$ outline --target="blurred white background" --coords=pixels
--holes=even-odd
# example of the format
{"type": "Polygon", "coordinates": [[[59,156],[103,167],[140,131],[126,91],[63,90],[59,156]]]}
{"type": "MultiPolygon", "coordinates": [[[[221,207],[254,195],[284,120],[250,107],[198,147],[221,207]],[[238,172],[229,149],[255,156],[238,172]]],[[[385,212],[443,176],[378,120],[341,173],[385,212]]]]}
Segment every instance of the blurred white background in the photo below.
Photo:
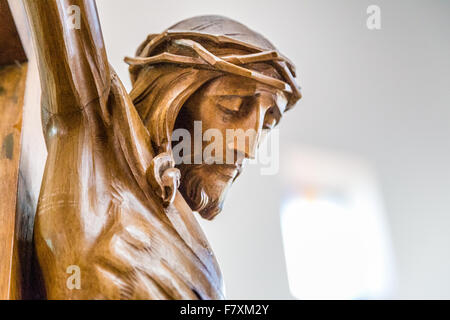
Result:
{"type": "MultiPolygon", "coordinates": [[[[388,264],[395,276],[389,277],[389,292],[381,296],[391,298],[450,298],[450,1],[367,1],[363,0],[343,1],[255,0],[199,1],[97,0],[109,59],[126,86],[130,88],[127,66],[122,60],[124,56],[131,55],[148,34],[160,32],[177,21],[196,15],[219,14],[238,20],[264,35],[296,64],[304,97],[293,110],[288,112],[280,124],[281,164],[297,146],[307,146],[332,154],[344,154],[359,158],[370,167],[377,189],[373,192],[380,200],[380,219],[388,249],[392,256],[388,264]],[[371,3],[381,7],[381,30],[368,30],[366,26],[366,9],[371,3]]],[[[230,192],[223,211],[213,222],[202,223],[218,258],[225,278],[228,299],[289,299],[294,297],[289,288],[280,220],[282,206],[291,187],[283,178],[285,167],[275,176],[261,176],[258,166],[250,166],[239,178],[230,192]]],[[[318,267],[325,277],[336,272],[332,265],[318,267]]],[[[323,219],[324,228],[331,229],[334,219],[323,219]]],[[[348,260],[350,269],[358,259],[352,257],[348,260]]]]}

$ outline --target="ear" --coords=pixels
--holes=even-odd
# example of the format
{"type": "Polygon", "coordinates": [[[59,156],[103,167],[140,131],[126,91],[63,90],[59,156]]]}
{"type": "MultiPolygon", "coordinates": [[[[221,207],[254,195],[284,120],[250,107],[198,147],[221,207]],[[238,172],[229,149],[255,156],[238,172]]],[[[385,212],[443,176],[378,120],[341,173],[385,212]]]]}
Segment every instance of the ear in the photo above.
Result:
{"type": "Polygon", "coordinates": [[[175,167],[175,163],[172,154],[168,152],[163,152],[154,157],[146,173],[147,181],[151,184],[152,188],[162,200],[164,206],[167,206],[173,202],[175,198],[176,192],[180,184],[180,180],[181,176],[180,171],[175,167]]]}

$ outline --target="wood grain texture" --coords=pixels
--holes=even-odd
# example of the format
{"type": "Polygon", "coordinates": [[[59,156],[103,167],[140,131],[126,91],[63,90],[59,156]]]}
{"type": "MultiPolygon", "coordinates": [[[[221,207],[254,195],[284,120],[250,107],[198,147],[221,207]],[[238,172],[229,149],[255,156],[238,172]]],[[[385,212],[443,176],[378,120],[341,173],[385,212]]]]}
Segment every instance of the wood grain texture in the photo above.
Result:
{"type": "MultiPolygon", "coordinates": [[[[42,119],[48,154],[36,216],[34,232],[35,248],[43,281],[42,288],[47,299],[224,299],[222,277],[215,256],[192,211],[196,209],[204,218],[211,219],[219,213],[228,190],[243,168],[244,160],[253,157],[261,137],[279,122],[284,111],[292,106],[300,97],[292,63],[284,57],[262,36],[233,20],[215,16],[198,17],[186,20],[159,34],[150,36],[139,48],[137,57],[128,59],[133,83],[133,92],[127,93],[118,77],[108,63],[94,0],[25,0],[38,57],[42,91],[42,119]],[[241,146],[230,140],[221,147],[239,157],[229,163],[177,164],[173,154],[172,133],[174,129],[184,129],[193,136],[194,121],[203,121],[205,129],[214,128],[223,133],[230,129],[253,130],[251,143],[241,146]],[[67,20],[73,13],[73,5],[79,10],[80,27],[75,29],[67,20]]],[[[184,154],[182,158],[193,158],[195,154],[184,154]]]]}
{"type": "Polygon", "coordinates": [[[33,53],[31,38],[29,32],[28,23],[22,1],[9,0],[8,3],[28,59],[26,85],[23,109],[21,135],[20,157],[18,179],[16,209],[16,220],[14,234],[13,257],[10,291],[10,299],[29,299],[37,297],[32,289],[39,286],[35,286],[33,281],[35,277],[33,265],[33,233],[34,219],[46,155],[45,144],[42,134],[42,129],[40,117],[40,97],[41,93],[36,58],[33,53]]]}
{"type": "Polygon", "coordinates": [[[0,0],[0,65],[5,65],[15,63],[16,60],[19,63],[23,62],[27,60],[27,58],[21,43],[9,6],[7,0],[0,0]]]}
{"type": "Polygon", "coordinates": [[[27,63],[20,65],[13,64],[13,65],[0,67],[0,139],[1,143],[0,164],[0,271],[0,299],[9,299],[12,282],[11,276],[13,251],[13,246],[15,231],[16,195],[17,189],[20,148],[22,113],[23,101],[27,69],[27,63]]]}

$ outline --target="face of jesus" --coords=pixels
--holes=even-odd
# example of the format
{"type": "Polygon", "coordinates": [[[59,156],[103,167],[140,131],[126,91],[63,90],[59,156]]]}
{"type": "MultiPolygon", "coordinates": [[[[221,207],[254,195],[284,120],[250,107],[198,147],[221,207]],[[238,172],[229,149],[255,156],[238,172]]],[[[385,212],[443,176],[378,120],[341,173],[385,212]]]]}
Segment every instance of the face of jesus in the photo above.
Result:
{"type": "Polygon", "coordinates": [[[287,96],[282,91],[256,81],[233,75],[225,75],[207,83],[189,98],[182,108],[175,124],[175,129],[180,128],[188,130],[192,139],[191,154],[182,156],[191,160],[190,164],[182,163],[177,166],[181,172],[181,180],[180,191],[192,209],[199,212],[205,219],[212,219],[221,211],[227,191],[234,180],[242,170],[246,159],[253,158],[259,143],[265,134],[271,130],[280,120],[287,104],[287,96]],[[206,158],[203,156],[200,164],[195,164],[195,141],[194,126],[195,121],[201,121],[202,141],[202,155],[209,154],[206,158]],[[212,128],[215,133],[211,142],[205,139],[212,128]],[[204,150],[214,142],[214,146],[208,153],[204,150]],[[220,133],[221,139],[215,138],[220,133]]]}

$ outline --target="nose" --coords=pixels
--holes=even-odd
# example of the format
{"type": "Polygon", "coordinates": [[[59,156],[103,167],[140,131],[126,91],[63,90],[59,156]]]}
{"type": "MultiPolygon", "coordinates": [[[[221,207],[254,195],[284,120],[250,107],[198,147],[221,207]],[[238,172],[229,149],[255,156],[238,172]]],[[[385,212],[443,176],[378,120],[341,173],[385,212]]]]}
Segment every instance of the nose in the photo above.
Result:
{"type": "Polygon", "coordinates": [[[258,146],[263,137],[263,131],[269,131],[264,129],[272,129],[276,124],[276,118],[273,112],[273,97],[270,95],[260,94],[255,97],[255,103],[252,115],[247,118],[246,124],[241,127],[243,129],[238,129],[238,136],[236,140],[235,138],[228,140],[228,148],[235,151],[238,158],[255,159],[258,146]]]}
{"type": "MultiPolygon", "coordinates": [[[[256,155],[256,151],[258,143],[258,138],[259,134],[254,130],[248,130],[245,132],[239,129],[239,133],[232,139],[228,139],[227,148],[227,153],[233,153],[234,158],[238,163],[243,161],[243,159],[254,159],[256,155]]],[[[228,154],[227,157],[228,160],[228,154]]]]}

